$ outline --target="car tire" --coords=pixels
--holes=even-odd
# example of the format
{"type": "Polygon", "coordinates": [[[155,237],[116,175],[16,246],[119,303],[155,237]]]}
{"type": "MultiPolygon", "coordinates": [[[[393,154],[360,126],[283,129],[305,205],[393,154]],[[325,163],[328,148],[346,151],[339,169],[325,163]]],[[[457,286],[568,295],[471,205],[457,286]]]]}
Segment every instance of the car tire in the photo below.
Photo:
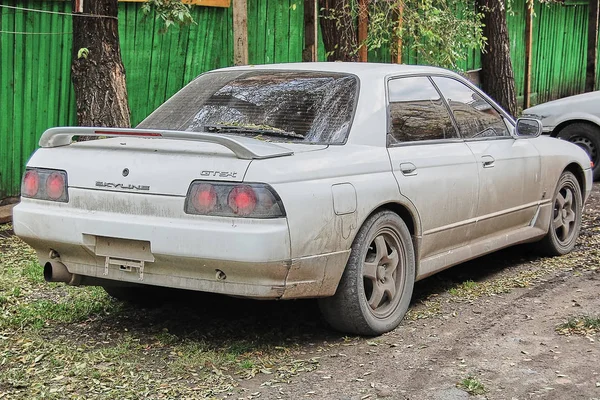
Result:
{"type": "Polygon", "coordinates": [[[409,306],[413,291],[415,272],[415,258],[411,235],[404,221],[396,214],[390,211],[381,211],[370,216],[360,229],[352,245],[350,256],[334,297],[319,299],[319,305],[324,318],[334,329],[347,333],[366,335],[378,335],[392,330],[399,325],[409,306]]]}
{"type": "Polygon", "coordinates": [[[552,256],[563,255],[570,252],[574,247],[579,234],[581,224],[582,210],[582,198],[581,189],[578,181],[574,174],[568,171],[564,171],[560,177],[553,196],[552,203],[552,212],[548,232],[544,238],[539,243],[539,248],[542,254],[552,256]]]}
{"type": "Polygon", "coordinates": [[[164,288],[157,287],[135,286],[113,286],[107,285],[102,287],[109,296],[121,301],[141,306],[152,307],[158,307],[164,303],[166,291],[164,288]]]}
{"type": "Polygon", "coordinates": [[[557,137],[561,139],[566,140],[578,145],[586,151],[594,163],[593,174],[594,180],[600,180],[600,127],[586,123],[572,123],[564,128],[558,133],[557,137]]]}

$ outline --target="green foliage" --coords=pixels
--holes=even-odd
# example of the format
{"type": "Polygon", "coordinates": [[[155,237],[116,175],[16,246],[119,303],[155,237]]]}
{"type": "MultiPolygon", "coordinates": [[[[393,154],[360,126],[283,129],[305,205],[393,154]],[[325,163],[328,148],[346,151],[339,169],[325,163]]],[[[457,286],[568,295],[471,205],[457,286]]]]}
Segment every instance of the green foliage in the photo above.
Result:
{"type": "Polygon", "coordinates": [[[166,32],[171,27],[175,25],[182,26],[192,25],[195,22],[190,12],[190,6],[182,3],[181,0],[149,0],[142,5],[142,11],[145,15],[149,15],[154,10],[156,14],[156,19],[161,19],[165,26],[159,31],[162,33],[166,32]]]}
{"type": "Polygon", "coordinates": [[[393,52],[398,50],[396,44],[401,37],[405,50],[415,52],[420,63],[439,66],[458,70],[458,62],[465,59],[469,51],[485,48],[486,39],[482,33],[482,21],[483,15],[475,11],[474,3],[469,0],[397,0],[389,2],[373,2],[369,10],[369,29],[368,36],[364,44],[370,49],[378,49],[385,45],[389,45],[393,52]],[[403,6],[402,27],[398,22],[398,10],[403,6]]]}
{"type": "Polygon", "coordinates": [[[566,322],[561,324],[556,327],[557,332],[562,335],[567,335],[578,334],[587,336],[595,334],[600,332],[600,316],[580,316],[571,318],[566,322]]]}
{"type": "MultiPolygon", "coordinates": [[[[370,50],[390,47],[392,56],[396,56],[398,40],[402,39],[404,51],[416,54],[419,63],[439,66],[457,70],[459,62],[466,59],[469,52],[475,49],[483,49],[487,41],[482,32],[482,14],[476,11],[474,1],[470,0],[391,0],[369,2],[368,11],[368,38],[353,49],[343,49],[351,54],[356,54],[363,44],[370,50]],[[402,7],[402,18],[403,24],[399,25],[399,11],[402,7]]],[[[355,26],[344,26],[342,14],[350,14],[355,22],[363,11],[357,4],[355,0],[349,0],[339,9],[321,9],[320,18],[333,19],[338,22],[337,28],[342,30],[342,35],[354,34],[355,26]]]]}
{"type": "Polygon", "coordinates": [[[79,49],[77,54],[77,58],[80,59],[82,58],[87,59],[89,54],[89,49],[84,47],[79,49]]]}
{"type": "Polygon", "coordinates": [[[469,377],[462,380],[457,386],[463,389],[472,395],[481,395],[487,392],[487,391],[483,384],[473,377],[469,376],[469,377]]]}

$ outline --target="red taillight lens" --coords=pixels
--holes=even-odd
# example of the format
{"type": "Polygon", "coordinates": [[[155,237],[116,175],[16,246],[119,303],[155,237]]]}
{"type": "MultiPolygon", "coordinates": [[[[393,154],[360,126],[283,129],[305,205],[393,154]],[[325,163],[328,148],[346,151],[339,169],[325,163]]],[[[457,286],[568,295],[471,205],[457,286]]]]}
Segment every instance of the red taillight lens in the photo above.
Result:
{"type": "Polygon", "coordinates": [[[228,199],[228,204],[231,209],[236,215],[245,216],[249,215],[253,212],[256,207],[257,203],[257,197],[255,193],[251,186],[245,185],[234,187],[229,194],[228,199]]]}
{"type": "Polygon", "coordinates": [[[21,192],[24,197],[35,197],[39,190],[39,174],[34,170],[28,170],[25,174],[23,180],[22,188],[21,192]]]}
{"type": "Polygon", "coordinates": [[[203,214],[208,213],[214,209],[216,205],[217,201],[217,196],[216,191],[213,185],[207,183],[203,183],[194,187],[192,194],[191,200],[194,207],[196,211],[203,214]]]}
{"type": "Polygon", "coordinates": [[[46,193],[48,197],[52,200],[58,200],[62,198],[65,192],[65,179],[62,173],[57,171],[51,173],[46,180],[46,193]]]}

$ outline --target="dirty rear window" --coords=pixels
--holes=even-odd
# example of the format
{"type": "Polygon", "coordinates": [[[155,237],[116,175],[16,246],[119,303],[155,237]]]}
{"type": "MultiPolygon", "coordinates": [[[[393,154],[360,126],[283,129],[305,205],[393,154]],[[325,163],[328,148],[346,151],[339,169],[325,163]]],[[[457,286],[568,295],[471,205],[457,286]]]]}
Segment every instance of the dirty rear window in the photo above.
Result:
{"type": "Polygon", "coordinates": [[[358,79],[352,75],[322,72],[296,71],[222,71],[203,74],[181,90],[143,121],[138,128],[177,130],[197,132],[210,132],[257,137],[272,141],[289,141],[307,143],[341,144],[345,142],[352,122],[358,91],[358,79]]]}

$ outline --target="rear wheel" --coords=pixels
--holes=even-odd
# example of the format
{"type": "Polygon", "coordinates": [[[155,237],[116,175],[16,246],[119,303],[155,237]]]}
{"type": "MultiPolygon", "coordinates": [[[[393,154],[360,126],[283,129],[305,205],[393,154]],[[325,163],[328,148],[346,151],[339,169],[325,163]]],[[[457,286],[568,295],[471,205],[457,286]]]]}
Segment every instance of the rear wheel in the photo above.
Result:
{"type": "Polygon", "coordinates": [[[415,272],[415,257],[410,233],[404,221],[396,214],[390,211],[381,211],[369,217],[359,231],[353,243],[349,260],[335,295],[328,298],[320,299],[319,303],[322,313],[329,324],[334,328],[344,332],[368,335],[378,335],[392,330],[398,326],[407,311],[412,296],[415,272]]]}
{"type": "Polygon", "coordinates": [[[594,164],[593,172],[594,180],[600,179],[600,128],[594,125],[583,123],[574,123],[565,127],[558,133],[557,137],[561,139],[567,140],[579,146],[587,152],[591,160],[594,164]]]}
{"type": "Polygon", "coordinates": [[[541,250],[544,254],[553,256],[566,254],[572,250],[578,237],[581,224],[582,210],[582,196],[579,184],[575,176],[570,171],[564,171],[559,179],[554,195],[552,205],[553,209],[548,233],[539,244],[541,250]]]}

